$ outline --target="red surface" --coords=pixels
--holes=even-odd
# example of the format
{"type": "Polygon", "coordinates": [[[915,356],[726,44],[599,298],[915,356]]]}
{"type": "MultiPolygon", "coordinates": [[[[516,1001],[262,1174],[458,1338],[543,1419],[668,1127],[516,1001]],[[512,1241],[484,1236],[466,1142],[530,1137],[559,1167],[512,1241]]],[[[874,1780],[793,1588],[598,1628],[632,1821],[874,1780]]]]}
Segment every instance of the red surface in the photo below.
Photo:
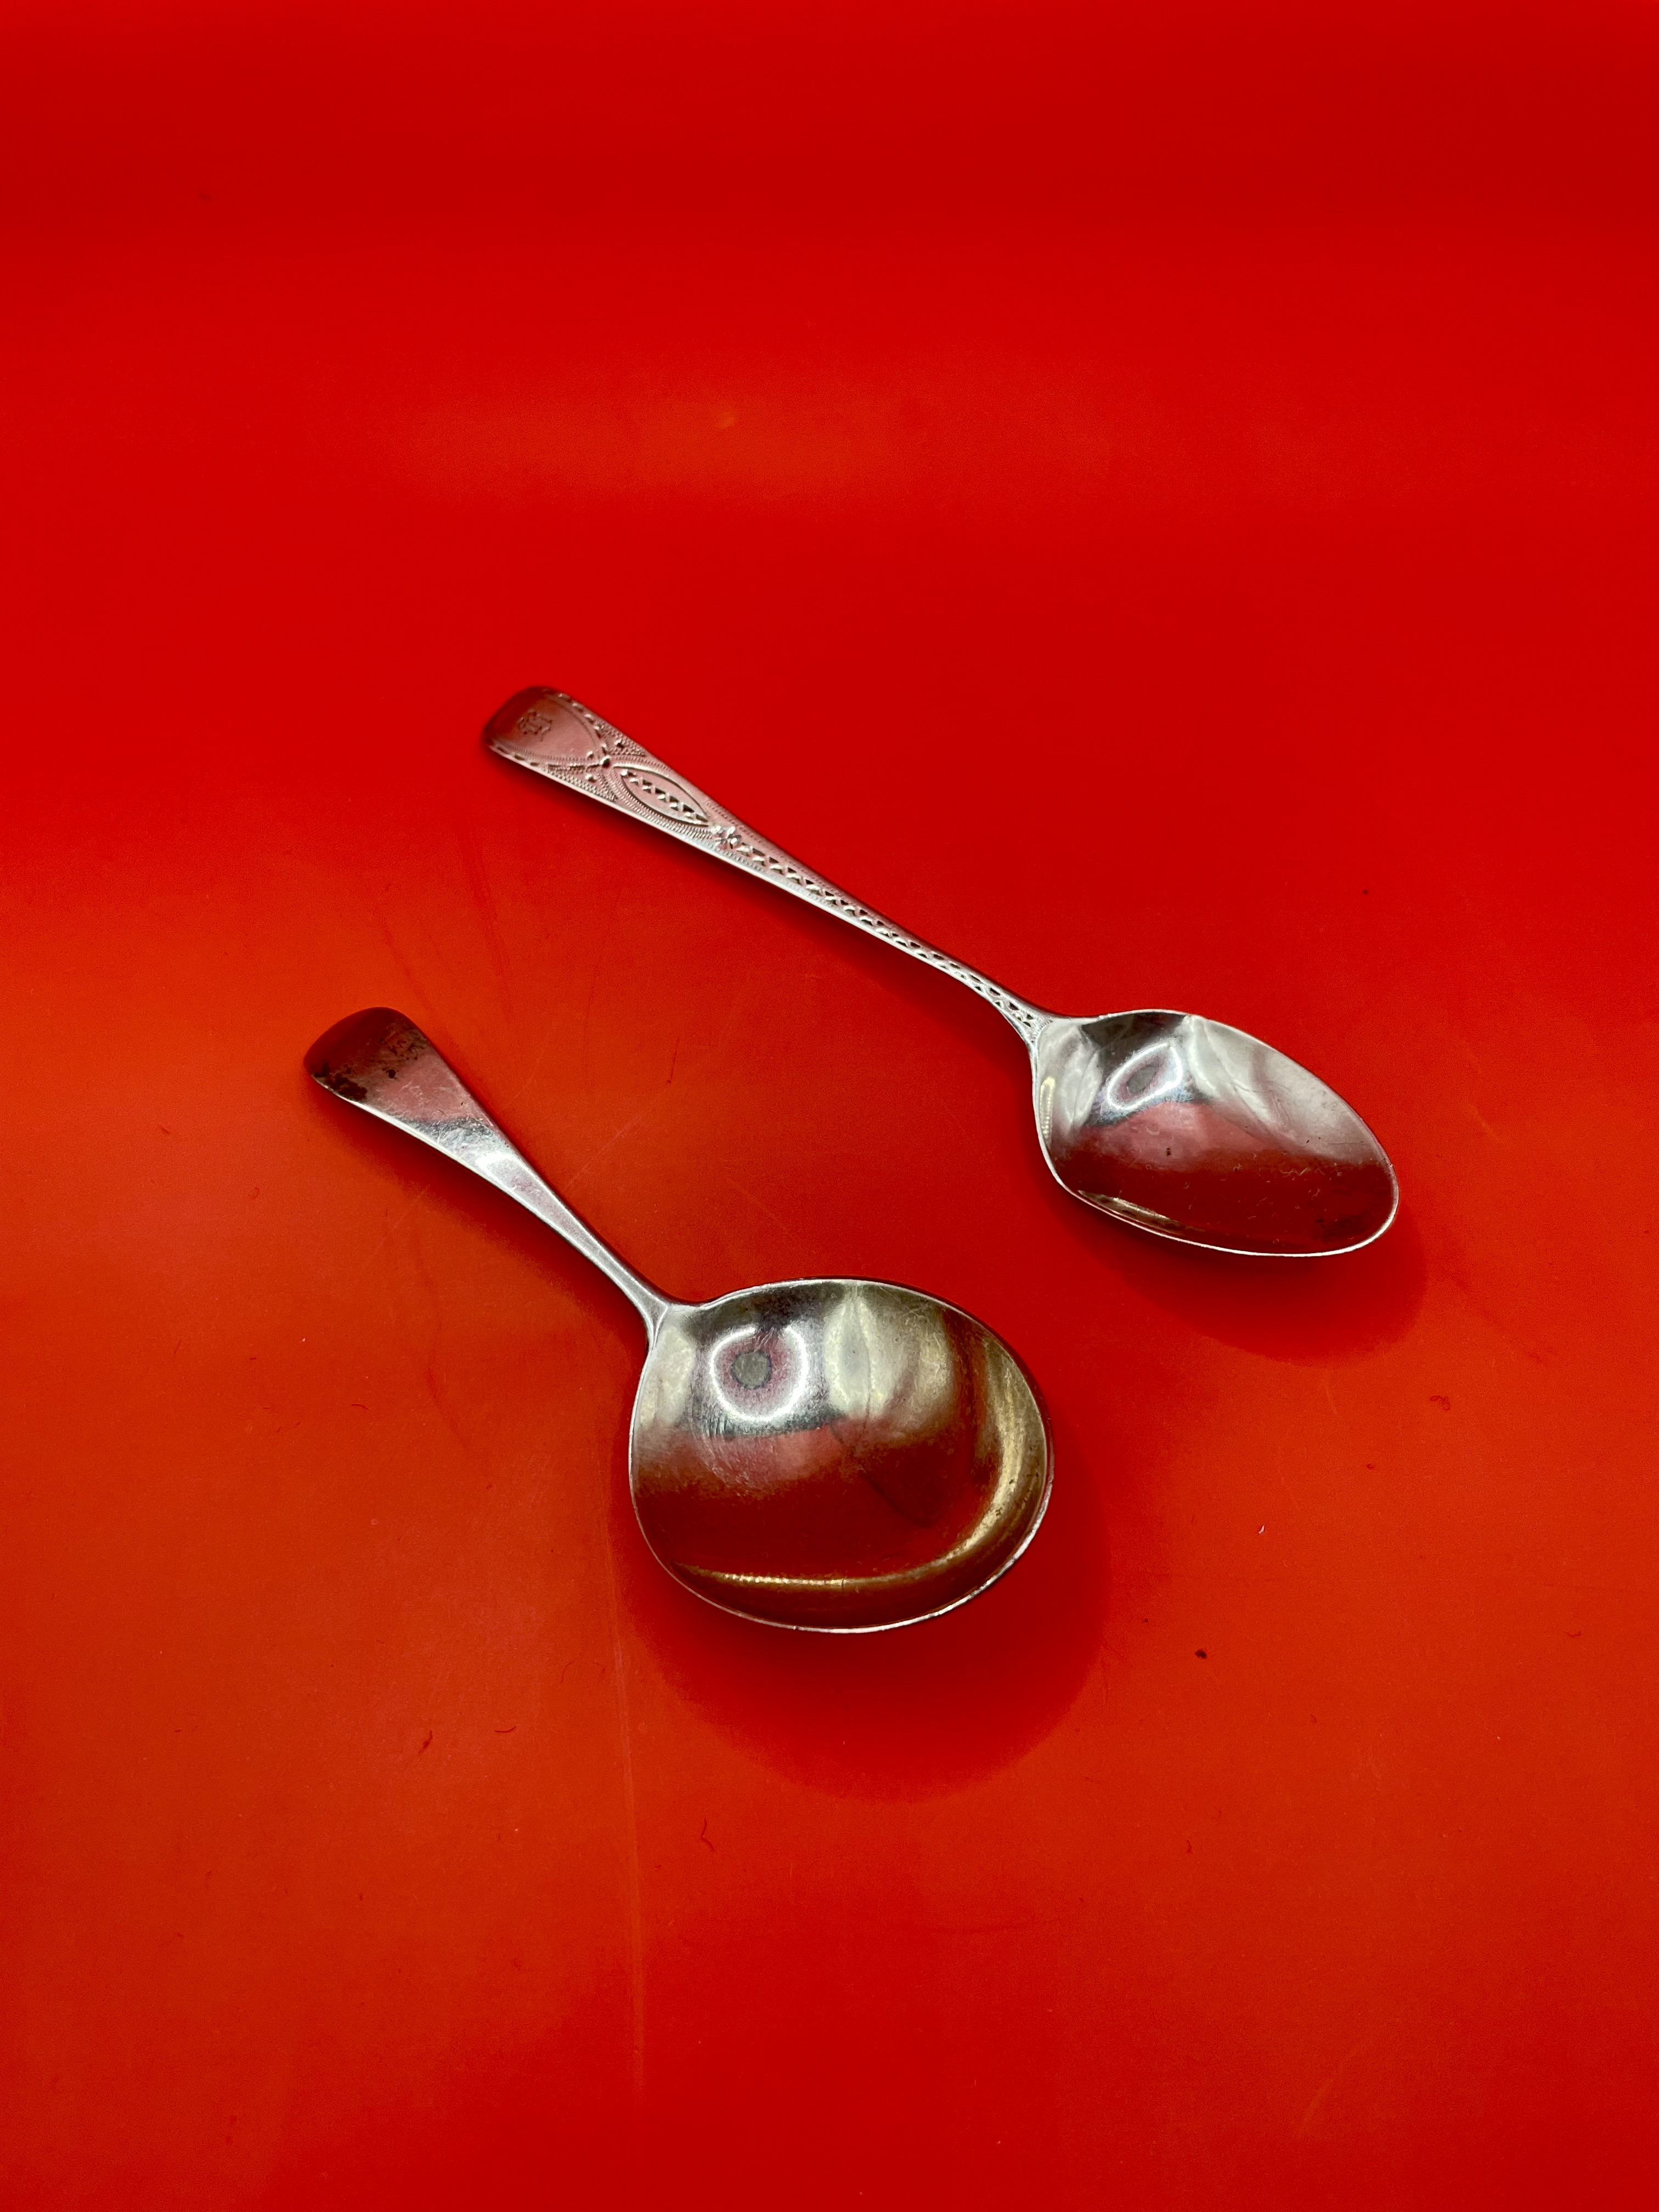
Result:
{"type": "Polygon", "coordinates": [[[1654,1318],[1652,15],[1632,7],[784,8],[13,9],[0,136],[8,191],[6,1026],[3,2193],[27,2207],[1646,2206],[1657,2192],[1654,1318]],[[1031,1361],[1056,1417],[1052,1518],[1008,1582],[935,1627],[848,1644],[794,1639],[716,1617],[651,1564],[629,1521],[621,1455],[638,1329],[610,1288],[504,1204],[314,1093],[299,1056],[331,1019],[381,1000],[428,1025],[562,1188],[652,1277],[690,1294],[820,1269],[909,1278],[981,1313],[1031,1361]],[[477,726],[526,682],[563,684],[849,887],[1047,1004],[1192,1006],[1284,1044],[1362,1106],[1400,1165],[1407,1209],[1382,1248],[1304,1271],[1162,1250],[1087,1217],[1041,1167],[1017,1048],[989,1011],[873,944],[480,756],[477,726]]]}

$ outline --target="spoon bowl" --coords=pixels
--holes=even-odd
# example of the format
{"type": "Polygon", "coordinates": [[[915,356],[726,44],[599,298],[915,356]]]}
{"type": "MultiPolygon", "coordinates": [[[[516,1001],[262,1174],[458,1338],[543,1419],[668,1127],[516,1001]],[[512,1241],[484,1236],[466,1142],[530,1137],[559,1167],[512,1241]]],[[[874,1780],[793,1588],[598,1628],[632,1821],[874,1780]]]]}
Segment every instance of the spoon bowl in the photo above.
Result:
{"type": "Polygon", "coordinates": [[[1080,1021],[1051,1018],[1032,1044],[1035,1109],[1043,1154],[1058,1182],[1088,1205],[1151,1234],[1199,1247],[1267,1257],[1306,1257],[1355,1250],[1384,1232],[1398,1208],[1398,1185],[1384,1151],[1356,1112],[1310,1072],[1259,1040],[1228,1025],[1175,1011],[1145,1010],[1080,1021]]]}
{"type": "Polygon", "coordinates": [[[1383,1233],[1397,1212],[1398,1186],[1383,1148],[1351,1107],[1309,1071],[1243,1031],[1196,1016],[1155,1009],[1073,1020],[1034,1005],[848,896],[752,830],[591,709],[563,693],[536,686],[514,696],[485,726],[484,742],[496,754],[761,878],[949,975],[988,1001],[1019,1034],[1032,1058],[1038,1131],[1048,1164],[1067,1192],[1125,1225],[1189,1245],[1260,1257],[1316,1258],[1357,1249],[1383,1233]]]}
{"type": "Polygon", "coordinates": [[[781,1625],[846,1631],[890,1626],[940,1613],[975,1595],[1010,1565],[1035,1531],[1048,1495],[1049,1452],[1036,1395],[1012,1353],[971,1316],[916,1291],[874,1281],[831,1279],[767,1285],[666,1315],[650,1350],[634,1409],[629,1449],[630,1486],[640,1525],[652,1550],[676,1579],[730,1610],[781,1625]]]}
{"type": "Polygon", "coordinates": [[[847,1632],[902,1626],[951,1609],[985,1589],[1014,1563],[1036,1531],[1048,1498],[1053,1458],[1045,1412],[1024,1365],[990,1329],[959,1309],[915,1290],[859,1278],[811,1279],[763,1285],[696,1304],[671,1300],[628,1268],[540,1179],[414,1024],[390,1009],[371,1009],[334,1026],[307,1054],[307,1072],[331,1093],[402,1128],[514,1196],[592,1261],[632,1300],[649,1341],[629,1430],[629,1486],[641,1530],[655,1557],[684,1586],[724,1610],[780,1626],[847,1632]]]}

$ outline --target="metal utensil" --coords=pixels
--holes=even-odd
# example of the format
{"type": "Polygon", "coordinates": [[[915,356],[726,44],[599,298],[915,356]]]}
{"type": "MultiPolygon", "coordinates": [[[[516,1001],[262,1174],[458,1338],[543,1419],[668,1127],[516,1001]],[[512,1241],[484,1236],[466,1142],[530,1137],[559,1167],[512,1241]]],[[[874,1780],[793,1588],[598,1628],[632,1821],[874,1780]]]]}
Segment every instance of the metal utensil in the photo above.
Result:
{"type": "Polygon", "coordinates": [[[1303,1066],[1237,1029],[1197,1016],[1157,1009],[1073,1019],[1036,1007],[854,900],[751,830],[602,718],[567,695],[538,686],[516,694],[485,726],[485,742],[495,753],[611,806],[768,881],[955,978],[989,1002],[1020,1035],[1032,1059],[1035,1115],[1046,1161],[1059,1183],[1085,1203],[1142,1231],[1195,1246],[1259,1256],[1315,1256],[1356,1250],[1382,1234],[1398,1210],[1397,1179],[1381,1145],[1353,1109],[1303,1066]]]}
{"type": "Polygon", "coordinates": [[[401,1013],[373,1008],[336,1024],[307,1054],[306,1068],[324,1088],[416,1137],[504,1191],[568,1240],[626,1294],[645,1322],[649,1347],[635,1403],[629,1443],[629,1484],[641,1531],[661,1565],[702,1598],[750,1619],[802,1629],[865,1632],[923,1620],[968,1601],[1003,1574],[1030,1543],[1048,1501],[1052,1453],[1045,1413],[1020,1361],[990,1330],[960,1310],[911,1289],[859,1279],[803,1279],[739,1291],[700,1305],[673,1301],[636,1275],[557,1197],[496,1126],[422,1032],[401,1013]]]}

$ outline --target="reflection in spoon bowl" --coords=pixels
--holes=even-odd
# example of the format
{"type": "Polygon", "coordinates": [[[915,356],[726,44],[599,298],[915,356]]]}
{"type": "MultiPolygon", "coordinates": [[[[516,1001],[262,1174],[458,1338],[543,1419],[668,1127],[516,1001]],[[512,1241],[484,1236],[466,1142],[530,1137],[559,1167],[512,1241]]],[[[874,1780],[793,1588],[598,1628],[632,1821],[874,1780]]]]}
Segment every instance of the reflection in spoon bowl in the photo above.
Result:
{"type": "Polygon", "coordinates": [[[1173,1012],[1142,1011],[1085,1022],[1050,1019],[1033,1047],[1034,1086],[1039,1133],[1050,1169],[1065,1188],[1104,1212],[1173,1241],[1267,1256],[1304,1256],[1355,1249],[1378,1237],[1391,1223],[1399,1200],[1394,1172],[1382,1147],[1353,1109],[1305,1068],[1246,1033],[1203,1018],[1173,1012]]]}

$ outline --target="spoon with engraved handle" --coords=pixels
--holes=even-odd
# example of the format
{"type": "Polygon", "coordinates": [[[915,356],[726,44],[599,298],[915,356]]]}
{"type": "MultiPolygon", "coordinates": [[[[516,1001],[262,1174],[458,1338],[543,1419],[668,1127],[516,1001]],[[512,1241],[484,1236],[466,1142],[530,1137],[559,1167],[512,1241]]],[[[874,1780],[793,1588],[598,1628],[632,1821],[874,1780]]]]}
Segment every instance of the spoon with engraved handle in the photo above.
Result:
{"type": "Polygon", "coordinates": [[[1043,1155],[1056,1180],[1078,1199],[1131,1227],[1186,1244],[1262,1257],[1310,1257],[1355,1250],[1383,1234],[1398,1210],[1398,1182],[1382,1147],[1353,1109],[1305,1067],[1242,1030],[1201,1017],[1159,1008],[1072,1018],[1038,1008],[853,898],[752,830],[592,710],[561,692],[535,687],[515,695],[485,726],[490,750],[769,882],[954,978],[992,1004],[1022,1038],[1032,1060],[1034,1109],[1043,1155]]]}

